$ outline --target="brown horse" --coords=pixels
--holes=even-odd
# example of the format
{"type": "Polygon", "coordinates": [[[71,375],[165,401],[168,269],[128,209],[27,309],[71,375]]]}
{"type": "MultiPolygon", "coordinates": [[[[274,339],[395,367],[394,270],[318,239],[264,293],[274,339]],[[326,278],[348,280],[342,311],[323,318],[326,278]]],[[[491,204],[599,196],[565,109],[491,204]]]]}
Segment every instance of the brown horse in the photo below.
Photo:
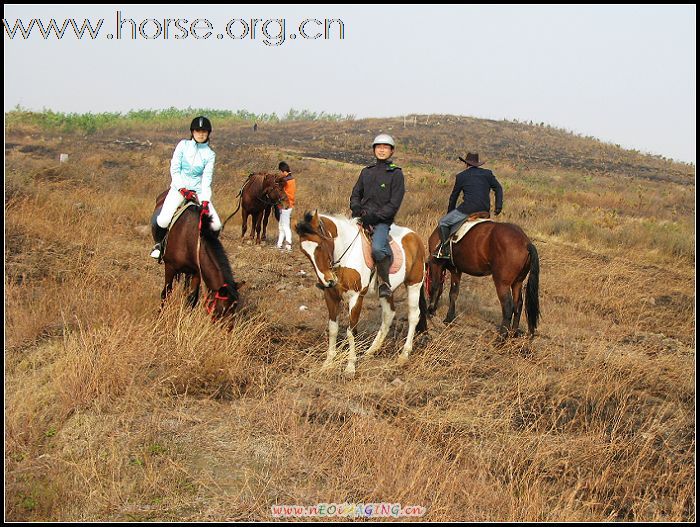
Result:
{"type": "MultiPolygon", "coordinates": [[[[296,231],[299,236],[301,250],[311,261],[318,280],[317,286],[324,291],[324,295],[329,314],[328,326],[329,336],[329,346],[324,368],[330,367],[336,354],[336,343],[340,303],[344,299],[348,302],[350,322],[347,332],[349,355],[345,375],[352,378],[355,373],[356,358],[354,331],[358,323],[364,297],[372,284],[376,282],[376,274],[364,258],[362,235],[357,220],[338,216],[321,215],[307,212],[302,220],[297,223],[296,231]]],[[[423,289],[425,250],[419,236],[408,228],[392,225],[390,234],[396,244],[401,257],[401,263],[390,277],[390,284],[392,292],[402,284],[407,288],[408,318],[408,332],[405,344],[399,358],[400,363],[406,362],[412,349],[414,333],[427,330],[427,307],[423,289]]],[[[380,329],[364,357],[369,357],[379,349],[388,333],[395,314],[394,299],[379,298],[382,309],[382,321],[380,329]]]]}
{"type": "Polygon", "coordinates": [[[248,216],[252,216],[252,222],[250,238],[252,241],[254,234],[257,245],[262,240],[266,240],[266,231],[270,213],[273,207],[286,201],[287,197],[283,189],[283,183],[278,175],[261,172],[251,174],[241,190],[242,228],[242,238],[246,236],[248,216]],[[262,225],[262,238],[261,235],[261,223],[262,225]]]}
{"type": "MultiPolygon", "coordinates": [[[[211,216],[201,215],[201,205],[189,206],[171,227],[167,236],[167,242],[163,257],[165,265],[165,285],[161,294],[161,307],[172,289],[174,279],[184,275],[190,287],[188,302],[194,308],[198,302],[200,284],[203,279],[209,291],[205,301],[207,312],[211,314],[213,319],[218,319],[226,315],[232,315],[238,306],[240,298],[238,289],[243,283],[234,280],[229,261],[217,234],[211,230],[211,216]]],[[[154,217],[159,213],[166,195],[167,191],[157,197],[154,217]]]]}
{"type": "MultiPolygon", "coordinates": [[[[485,276],[492,275],[502,310],[502,320],[499,330],[502,336],[517,334],[523,305],[523,283],[529,272],[525,295],[525,304],[529,334],[534,335],[540,314],[539,303],[539,258],[536,248],[519,226],[509,223],[486,221],[472,227],[462,239],[452,245],[452,262],[432,257],[428,265],[426,289],[430,299],[428,311],[430,315],[434,315],[442,291],[446,270],[451,272],[450,304],[445,323],[449,323],[455,319],[456,303],[462,272],[474,276],[485,276]]],[[[428,242],[430,254],[434,254],[440,241],[437,228],[431,235],[428,242]]]]}

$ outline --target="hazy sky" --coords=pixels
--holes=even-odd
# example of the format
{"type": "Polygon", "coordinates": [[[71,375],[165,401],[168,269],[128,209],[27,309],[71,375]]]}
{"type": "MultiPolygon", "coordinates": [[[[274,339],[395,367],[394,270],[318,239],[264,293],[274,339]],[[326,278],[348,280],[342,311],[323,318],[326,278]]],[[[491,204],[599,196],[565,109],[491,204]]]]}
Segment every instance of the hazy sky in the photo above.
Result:
{"type": "Polygon", "coordinates": [[[342,6],[302,5],[286,6],[126,5],[76,6],[4,5],[4,107],[71,112],[95,112],[146,109],[200,107],[284,114],[291,108],[368,117],[439,113],[543,122],[626,147],[695,163],[695,6],[342,6]],[[47,27],[52,17],[61,26],[72,18],[80,29],[87,18],[95,29],[103,18],[97,38],[77,37],[69,24],[62,38],[43,38],[36,23],[25,39],[16,23],[28,28],[34,17],[47,27]],[[323,37],[323,20],[342,20],[344,39],[339,39],[339,23],[330,24],[329,40],[323,37]],[[121,38],[117,39],[117,12],[122,19],[121,38]],[[132,41],[132,27],[143,32],[132,41]],[[193,35],[190,24],[199,18],[193,35]],[[284,42],[280,37],[284,19],[284,42]]]}

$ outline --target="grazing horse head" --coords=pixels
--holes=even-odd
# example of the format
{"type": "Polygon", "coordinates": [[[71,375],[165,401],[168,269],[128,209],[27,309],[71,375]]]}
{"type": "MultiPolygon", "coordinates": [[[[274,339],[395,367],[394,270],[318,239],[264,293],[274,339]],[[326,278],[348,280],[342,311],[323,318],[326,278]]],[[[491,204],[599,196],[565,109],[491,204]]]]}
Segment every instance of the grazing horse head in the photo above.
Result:
{"type": "MultiPolygon", "coordinates": [[[[306,212],[303,219],[296,224],[296,231],[299,236],[301,250],[309,259],[313,266],[328,309],[329,346],[324,368],[330,367],[336,354],[336,344],[338,328],[337,320],[342,299],[348,302],[350,320],[347,335],[349,346],[348,363],[344,374],[349,377],[354,376],[356,359],[354,332],[358,323],[364,297],[376,279],[374,270],[368,266],[363,254],[361,229],[356,219],[306,212]]],[[[399,361],[406,362],[413,347],[413,339],[416,331],[427,330],[426,319],[427,308],[423,288],[425,250],[422,242],[416,233],[406,228],[392,225],[390,233],[404,259],[395,274],[389,275],[392,291],[402,284],[406,285],[408,309],[408,333],[399,361]]],[[[394,299],[379,298],[382,309],[382,320],[380,329],[364,357],[370,356],[379,349],[388,334],[395,312],[394,299]]]]}
{"type": "Polygon", "coordinates": [[[200,267],[202,276],[209,289],[205,302],[207,311],[214,321],[228,315],[233,315],[241,302],[239,289],[245,282],[238,282],[234,279],[228,258],[217,234],[211,230],[211,217],[206,215],[202,219],[201,234],[205,247],[206,257],[200,257],[200,267]]]}
{"type": "Polygon", "coordinates": [[[165,285],[161,294],[163,304],[172,289],[174,279],[183,274],[190,278],[190,293],[187,299],[193,308],[198,302],[200,285],[203,280],[209,291],[205,301],[205,307],[214,320],[233,315],[241,303],[239,288],[243,283],[235,280],[225,251],[216,233],[211,230],[211,216],[201,216],[201,206],[190,206],[180,216],[170,229],[163,257],[165,272],[165,285]]]}
{"type": "Polygon", "coordinates": [[[284,183],[279,175],[268,173],[261,172],[250,174],[241,191],[242,231],[243,238],[247,230],[248,216],[252,216],[251,240],[255,236],[257,244],[266,239],[266,229],[270,213],[273,207],[282,204],[285,208],[288,206],[287,197],[284,191],[284,183]]]}

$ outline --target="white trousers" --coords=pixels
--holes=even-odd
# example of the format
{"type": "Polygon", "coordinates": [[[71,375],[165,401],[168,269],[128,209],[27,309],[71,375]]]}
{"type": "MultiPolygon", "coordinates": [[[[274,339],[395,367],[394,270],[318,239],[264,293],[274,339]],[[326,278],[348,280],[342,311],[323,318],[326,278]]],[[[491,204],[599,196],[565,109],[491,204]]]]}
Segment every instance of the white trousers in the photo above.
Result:
{"type": "MultiPolygon", "coordinates": [[[[156,221],[159,226],[164,229],[168,227],[177,209],[184,200],[184,198],[180,192],[176,189],[172,188],[171,187],[164,201],[160,214],[157,216],[156,221]]],[[[212,216],[212,230],[217,231],[221,229],[221,221],[211,201],[209,204],[210,215],[212,216]]]]}
{"type": "Polygon", "coordinates": [[[291,216],[293,209],[289,207],[289,209],[280,209],[279,232],[277,246],[281,248],[284,242],[285,242],[291,245],[292,243],[292,236],[290,222],[291,224],[291,216]]]}

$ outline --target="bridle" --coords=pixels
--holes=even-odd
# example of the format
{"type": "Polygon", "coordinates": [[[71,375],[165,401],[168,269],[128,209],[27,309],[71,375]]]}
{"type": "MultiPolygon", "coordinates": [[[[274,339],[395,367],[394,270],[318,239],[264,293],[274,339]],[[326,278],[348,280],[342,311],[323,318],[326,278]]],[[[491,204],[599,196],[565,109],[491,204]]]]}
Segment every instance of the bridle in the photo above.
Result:
{"type": "MultiPolygon", "coordinates": [[[[336,269],[341,266],[339,264],[340,262],[350,249],[360,234],[360,229],[357,234],[350,244],[348,245],[339,258],[335,259],[331,258],[330,261],[330,265],[331,269],[336,269]]],[[[323,237],[328,238],[332,240],[334,238],[327,231],[324,226],[323,222],[321,218],[319,218],[319,228],[320,232],[323,237]]],[[[330,286],[323,285],[322,283],[317,283],[315,286],[323,290],[328,289],[335,287],[336,283],[330,286]]]]}

